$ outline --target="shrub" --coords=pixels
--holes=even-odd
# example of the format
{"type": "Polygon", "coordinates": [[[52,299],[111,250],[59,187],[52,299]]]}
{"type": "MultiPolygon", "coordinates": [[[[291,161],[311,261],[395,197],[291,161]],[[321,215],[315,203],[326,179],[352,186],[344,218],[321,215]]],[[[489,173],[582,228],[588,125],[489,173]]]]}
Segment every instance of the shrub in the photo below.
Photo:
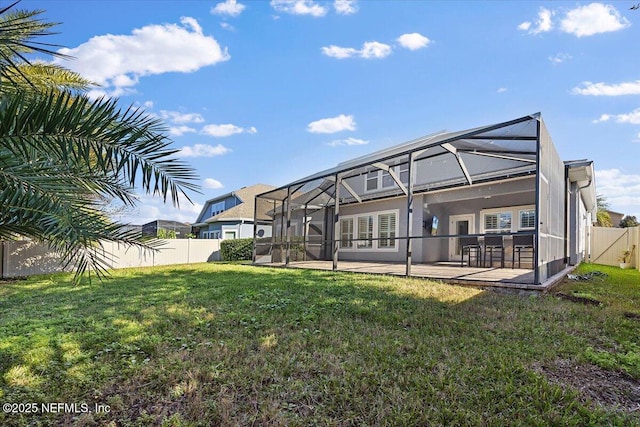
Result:
{"type": "Polygon", "coordinates": [[[221,243],[221,255],[223,260],[226,261],[251,260],[253,251],[253,238],[243,238],[245,239],[223,240],[221,243]]]}

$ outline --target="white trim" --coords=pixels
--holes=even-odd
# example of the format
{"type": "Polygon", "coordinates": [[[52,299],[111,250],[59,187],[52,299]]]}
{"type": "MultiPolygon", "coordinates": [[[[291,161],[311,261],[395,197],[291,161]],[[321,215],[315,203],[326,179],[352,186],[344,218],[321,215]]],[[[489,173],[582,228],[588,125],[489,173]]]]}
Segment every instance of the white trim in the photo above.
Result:
{"type": "Polygon", "coordinates": [[[404,163],[399,165],[393,166],[389,166],[389,171],[380,168],[369,171],[363,174],[364,180],[364,194],[370,194],[379,192],[391,189],[398,188],[404,191],[406,189],[400,188],[395,180],[395,178],[391,175],[390,171],[396,174],[396,176],[401,183],[405,185],[409,183],[402,182],[400,178],[402,171],[408,172],[408,163],[404,163]],[[371,190],[367,189],[368,174],[376,171],[376,188],[371,190]],[[383,182],[383,176],[384,172],[388,174],[391,181],[392,185],[386,186],[382,186],[383,182]]]}
{"type": "MultiPolygon", "coordinates": [[[[455,222],[462,220],[468,220],[469,224],[469,234],[475,234],[475,213],[469,213],[465,214],[461,214],[453,215],[449,216],[449,224],[448,235],[456,235],[457,231],[455,227],[455,222]]],[[[458,238],[456,237],[449,237],[448,240],[448,261],[460,261],[460,256],[462,255],[456,253],[458,238]]]]}
{"type": "Polygon", "coordinates": [[[479,234],[486,234],[485,225],[485,214],[505,213],[507,212],[511,213],[511,229],[505,232],[532,231],[536,228],[520,228],[520,211],[533,210],[535,211],[535,205],[522,205],[518,206],[508,206],[496,208],[484,209],[480,210],[480,229],[479,234]]]}
{"type": "MultiPolygon", "coordinates": [[[[390,210],[378,211],[361,212],[363,213],[340,216],[340,221],[339,226],[341,229],[342,219],[353,219],[353,247],[338,248],[340,252],[352,252],[356,253],[369,252],[398,252],[399,250],[401,240],[396,239],[394,248],[381,248],[378,246],[379,240],[374,240],[378,238],[379,233],[378,224],[378,219],[379,215],[391,214],[395,214],[396,219],[394,232],[396,238],[399,236],[399,228],[400,220],[399,209],[394,209],[390,210]],[[373,236],[372,247],[358,247],[358,241],[356,240],[358,235],[358,217],[367,217],[369,216],[373,217],[373,236]]],[[[342,235],[339,239],[342,240],[342,235]]]]}

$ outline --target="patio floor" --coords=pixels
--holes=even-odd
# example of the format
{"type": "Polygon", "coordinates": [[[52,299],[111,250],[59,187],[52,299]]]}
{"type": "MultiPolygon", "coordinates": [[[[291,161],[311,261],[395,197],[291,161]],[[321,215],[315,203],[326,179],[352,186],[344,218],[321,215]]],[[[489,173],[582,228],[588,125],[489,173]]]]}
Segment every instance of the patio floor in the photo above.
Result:
{"type": "MultiPolygon", "coordinates": [[[[548,285],[533,285],[534,275],[533,270],[529,269],[461,267],[457,264],[447,263],[439,264],[413,264],[411,268],[411,276],[424,278],[437,279],[450,283],[480,287],[492,287],[542,291],[547,289],[548,285]]],[[[355,272],[373,274],[380,274],[404,276],[406,267],[402,263],[362,262],[338,261],[338,271],[355,272]]],[[[289,263],[289,268],[295,268],[321,270],[332,270],[332,261],[297,261],[289,263]]],[[[262,266],[285,267],[285,263],[268,263],[266,264],[255,264],[262,266]]]]}

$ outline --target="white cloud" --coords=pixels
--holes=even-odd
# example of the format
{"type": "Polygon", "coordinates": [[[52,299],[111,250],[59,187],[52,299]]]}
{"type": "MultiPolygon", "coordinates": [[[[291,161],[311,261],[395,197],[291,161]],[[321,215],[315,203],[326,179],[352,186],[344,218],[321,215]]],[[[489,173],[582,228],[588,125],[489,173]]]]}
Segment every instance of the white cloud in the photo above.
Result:
{"type": "Polygon", "coordinates": [[[172,127],[169,128],[169,134],[173,136],[181,136],[187,133],[192,133],[196,132],[196,129],[184,125],[180,126],[172,127]]]}
{"type": "Polygon", "coordinates": [[[331,45],[330,46],[321,48],[322,53],[327,56],[339,59],[343,59],[353,57],[359,57],[367,59],[374,58],[383,58],[389,55],[392,50],[391,46],[374,41],[370,42],[365,42],[360,50],[352,48],[348,48],[331,45]]]}
{"type": "Polygon", "coordinates": [[[506,87],[502,87],[496,90],[498,91],[495,92],[499,93],[503,93],[507,91],[508,89],[506,87]]]}
{"type": "Polygon", "coordinates": [[[554,64],[559,64],[567,61],[572,59],[572,56],[568,54],[564,53],[559,53],[554,56],[550,56],[548,59],[554,64]]]}
{"type": "Polygon", "coordinates": [[[361,50],[360,56],[363,58],[383,58],[387,56],[391,53],[392,48],[388,45],[374,41],[372,42],[365,42],[361,50]]]}
{"type": "Polygon", "coordinates": [[[209,189],[220,189],[224,187],[224,186],[220,181],[210,178],[206,178],[203,182],[203,187],[209,189]]]}
{"type": "Polygon", "coordinates": [[[640,174],[629,174],[616,168],[612,169],[596,170],[596,182],[597,192],[605,196],[607,200],[611,205],[613,210],[640,217],[640,174]]]}
{"type": "Polygon", "coordinates": [[[313,133],[334,133],[346,130],[354,131],[357,127],[352,115],[346,115],[342,114],[336,117],[322,119],[309,123],[308,126],[307,131],[313,133]]]}
{"type": "Polygon", "coordinates": [[[640,142],[640,134],[639,132],[633,141],[634,142],[640,142]]]}
{"type": "Polygon", "coordinates": [[[625,82],[618,84],[607,84],[603,82],[596,83],[588,82],[583,82],[581,87],[577,87],[572,90],[572,94],[599,96],[610,96],[633,95],[640,95],[640,80],[633,82],[625,82]]]}
{"type": "Polygon", "coordinates": [[[537,25],[533,26],[532,22],[526,21],[522,23],[518,26],[518,30],[526,31],[530,34],[537,34],[543,32],[547,32],[551,30],[553,26],[552,19],[554,12],[548,9],[541,7],[538,13],[538,17],[535,23],[537,25]]]}
{"type": "Polygon", "coordinates": [[[210,9],[212,14],[223,15],[228,15],[234,17],[239,16],[245,8],[246,6],[237,2],[236,0],[227,0],[218,4],[214,8],[210,9]]]}
{"type": "Polygon", "coordinates": [[[426,47],[431,41],[430,39],[423,35],[419,33],[408,33],[400,36],[397,40],[400,44],[403,47],[411,50],[415,50],[426,47]]]}
{"type": "Polygon", "coordinates": [[[361,145],[365,145],[369,143],[369,141],[350,137],[350,138],[343,139],[331,141],[327,144],[333,147],[348,145],[346,146],[361,145]]]}
{"type": "Polygon", "coordinates": [[[322,53],[327,56],[332,57],[339,59],[343,59],[359,55],[360,51],[356,49],[352,48],[338,47],[340,46],[331,45],[330,46],[321,48],[322,53]]]}
{"type": "MultiPolygon", "coordinates": [[[[600,3],[592,3],[588,5],[577,7],[568,11],[560,21],[559,25],[559,29],[564,32],[580,37],[621,30],[630,26],[630,22],[625,18],[621,16],[614,6],[600,3]]],[[[538,17],[534,25],[529,21],[522,22],[518,27],[519,30],[534,34],[551,31],[554,27],[553,18],[557,12],[541,7],[538,13],[538,17]]]]}
{"type": "Polygon", "coordinates": [[[177,156],[182,157],[212,157],[226,154],[232,150],[220,144],[215,146],[203,144],[196,144],[192,146],[186,146],[181,149],[177,154],[177,156]]]}
{"type": "Polygon", "coordinates": [[[323,6],[311,0],[271,0],[270,4],[276,11],[296,15],[310,15],[316,17],[322,17],[327,13],[327,9],[323,6]]]}
{"type": "MultiPolygon", "coordinates": [[[[161,197],[154,197],[148,194],[142,194],[137,196],[138,201],[136,207],[132,209],[128,209],[121,213],[113,216],[113,219],[122,223],[136,224],[140,225],[160,219],[167,220],[173,220],[186,223],[194,223],[203,207],[201,203],[190,203],[183,195],[179,195],[180,207],[176,208],[170,202],[164,203],[161,197]]],[[[193,194],[189,195],[193,198],[193,194]]]]}
{"type": "Polygon", "coordinates": [[[191,73],[205,66],[210,66],[229,59],[229,55],[212,36],[204,35],[200,26],[194,18],[182,17],[181,24],[148,25],[134,30],[130,35],[99,35],[76,47],[60,49],[59,52],[77,58],[66,62],[60,58],[53,60],[78,73],[101,86],[89,92],[92,97],[103,95],[119,96],[136,92],[133,88],[141,76],[155,75],[171,72],[191,73]]]}
{"type": "Polygon", "coordinates": [[[345,15],[357,13],[357,9],[356,0],[334,0],[334,8],[336,13],[345,15]]]}
{"type": "Polygon", "coordinates": [[[191,123],[200,123],[204,122],[204,118],[200,114],[196,113],[184,113],[173,111],[161,110],[160,114],[162,118],[176,124],[191,123]]]}
{"type": "Polygon", "coordinates": [[[232,25],[226,22],[221,22],[220,25],[222,28],[228,31],[235,31],[235,27],[232,25]]]}
{"type": "Polygon", "coordinates": [[[531,27],[532,23],[528,21],[522,22],[524,23],[519,24],[517,28],[520,30],[524,31],[528,31],[531,27]]]}
{"type": "Polygon", "coordinates": [[[610,120],[611,116],[612,115],[606,114],[602,114],[599,119],[593,120],[593,123],[597,123],[604,122],[610,120]]]}
{"type": "Polygon", "coordinates": [[[144,107],[149,109],[153,108],[154,104],[154,102],[152,101],[145,101],[143,104],[144,107]]]}
{"type": "Polygon", "coordinates": [[[227,137],[235,134],[246,133],[254,134],[257,133],[257,129],[254,127],[244,128],[230,124],[211,124],[203,127],[200,133],[203,134],[214,137],[227,137]]]}
{"type": "Polygon", "coordinates": [[[595,123],[607,121],[613,119],[615,122],[620,123],[636,124],[640,124],[640,108],[638,108],[629,113],[613,115],[609,114],[602,114],[600,118],[593,121],[595,123]]]}
{"type": "Polygon", "coordinates": [[[629,21],[625,18],[621,16],[614,6],[600,3],[591,3],[589,5],[578,7],[568,12],[565,17],[560,23],[560,27],[562,31],[572,34],[578,37],[589,36],[596,34],[617,31],[626,28],[630,25],[629,21]]]}

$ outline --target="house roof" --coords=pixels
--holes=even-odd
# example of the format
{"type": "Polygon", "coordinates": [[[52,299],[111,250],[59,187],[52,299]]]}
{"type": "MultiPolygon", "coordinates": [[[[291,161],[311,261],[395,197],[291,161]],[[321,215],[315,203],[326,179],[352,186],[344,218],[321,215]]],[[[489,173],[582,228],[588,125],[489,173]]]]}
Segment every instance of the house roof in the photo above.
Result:
{"type": "Polygon", "coordinates": [[[339,164],[335,167],[313,174],[271,191],[261,194],[260,198],[278,201],[286,200],[288,189],[292,190],[292,205],[300,205],[309,203],[322,204],[330,203],[335,193],[335,178],[338,174],[343,179],[340,194],[349,199],[352,192],[344,186],[344,180],[376,170],[407,164],[410,153],[416,164],[428,169],[429,175],[426,181],[414,185],[414,191],[423,191],[465,185],[469,185],[473,183],[535,173],[537,160],[541,117],[539,112],[505,122],[454,132],[440,132],[432,134],[339,164]]]}
{"type": "Polygon", "coordinates": [[[205,204],[203,211],[212,203],[234,196],[240,199],[241,203],[214,216],[210,217],[195,225],[204,225],[210,223],[221,221],[229,221],[244,220],[249,219],[253,221],[255,205],[255,199],[256,195],[275,189],[275,187],[267,184],[256,184],[254,185],[245,187],[208,200],[205,204]]]}

